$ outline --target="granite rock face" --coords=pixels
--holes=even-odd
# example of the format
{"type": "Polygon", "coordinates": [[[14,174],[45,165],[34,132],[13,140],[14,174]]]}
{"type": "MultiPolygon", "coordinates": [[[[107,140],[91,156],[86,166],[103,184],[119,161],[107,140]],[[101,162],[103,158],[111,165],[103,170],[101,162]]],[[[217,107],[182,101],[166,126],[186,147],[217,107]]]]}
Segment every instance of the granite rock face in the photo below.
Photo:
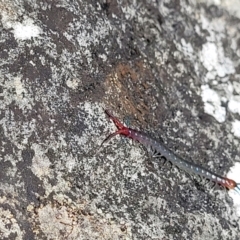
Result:
{"type": "Polygon", "coordinates": [[[206,167],[221,175],[225,175],[233,164],[239,160],[240,83],[239,79],[240,7],[239,1],[149,1],[117,0],[11,1],[0,1],[1,30],[0,73],[0,140],[0,239],[7,239],[219,239],[239,239],[239,220],[231,198],[227,192],[210,189],[176,168],[151,157],[140,144],[117,137],[99,150],[100,144],[109,133],[115,131],[115,127],[104,114],[104,109],[111,109],[114,114],[136,128],[163,142],[173,151],[182,157],[206,167]]]}

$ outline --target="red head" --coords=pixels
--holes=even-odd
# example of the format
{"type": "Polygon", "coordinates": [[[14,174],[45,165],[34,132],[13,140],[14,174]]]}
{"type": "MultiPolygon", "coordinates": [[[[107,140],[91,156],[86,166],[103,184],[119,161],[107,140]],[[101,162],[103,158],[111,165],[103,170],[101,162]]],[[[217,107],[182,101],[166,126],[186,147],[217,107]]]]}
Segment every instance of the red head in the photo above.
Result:
{"type": "Polygon", "coordinates": [[[105,112],[108,116],[114,123],[116,126],[118,130],[118,131],[115,132],[111,134],[103,141],[101,145],[105,142],[109,140],[113,137],[119,134],[128,137],[130,136],[131,132],[129,128],[124,126],[119,120],[115,117],[107,110],[105,110],[105,112]]]}

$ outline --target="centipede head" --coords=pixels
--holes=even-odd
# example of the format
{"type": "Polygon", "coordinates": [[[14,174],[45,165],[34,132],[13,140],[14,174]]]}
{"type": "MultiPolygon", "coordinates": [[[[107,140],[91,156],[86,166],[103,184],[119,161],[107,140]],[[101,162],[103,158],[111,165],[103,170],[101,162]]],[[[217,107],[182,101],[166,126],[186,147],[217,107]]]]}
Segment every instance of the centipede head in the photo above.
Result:
{"type": "Polygon", "coordinates": [[[123,135],[127,137],[130,135],[130,129],[122,124],[118,119],[119,118],[117,118],[111,114],[109,110],[105,110],[105,112],[108,116],[114,123],[118,130],[115,132],[111,134],[101,143],[100,148],[101,148],[103,144],[110,140],[112,138],[117,135],[123,135]]]}

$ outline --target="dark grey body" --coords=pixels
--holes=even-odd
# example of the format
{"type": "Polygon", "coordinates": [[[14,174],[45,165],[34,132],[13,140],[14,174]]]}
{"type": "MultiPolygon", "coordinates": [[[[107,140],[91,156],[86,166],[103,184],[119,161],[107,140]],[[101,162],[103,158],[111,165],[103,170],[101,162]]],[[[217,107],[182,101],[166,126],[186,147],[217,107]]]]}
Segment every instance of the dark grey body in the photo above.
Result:
{"type": "Polygon", "coordinates": [[[140,132],[133,129],[130,129],[130,135],[129,137],[139,142],[152,152],[153,152],[155,157],[163,157],[168,161],[175,165],[186,172],[190,174],[195,174],[208,179],[214,182],[224,185],[227,180],[227,179],[216,174],[211,171],[204,168],[194,163],[185,160],[175,154],[165,146],[157,141],[140,132]]]}

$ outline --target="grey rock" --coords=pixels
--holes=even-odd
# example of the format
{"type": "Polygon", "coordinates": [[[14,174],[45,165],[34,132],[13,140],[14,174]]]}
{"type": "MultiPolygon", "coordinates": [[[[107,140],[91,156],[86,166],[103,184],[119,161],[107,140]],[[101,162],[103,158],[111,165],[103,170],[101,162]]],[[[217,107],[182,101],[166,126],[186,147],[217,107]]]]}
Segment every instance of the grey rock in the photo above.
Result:
{"type": "Polygon", "coordinates": [[[116,129],[103,112],[105,108],[111,109],[121,120],[128,116],[131,127],[142,130],[159,139],[180,156],[223,175],[239,160],[239,134],[237,130],[239,115],[239,38],[239,1],[130,1],[126,0],[68,1],[0,1],[1,30],[0,45],[0,150],[0,239],[219,239],[239,239],[239,220],[232,199],[226,191],[212,189],[173,167],[162,165],[158,159],[152,159],[140,144],[117,137],[99,149],[100,144],[107,135],[116,129]]]}

